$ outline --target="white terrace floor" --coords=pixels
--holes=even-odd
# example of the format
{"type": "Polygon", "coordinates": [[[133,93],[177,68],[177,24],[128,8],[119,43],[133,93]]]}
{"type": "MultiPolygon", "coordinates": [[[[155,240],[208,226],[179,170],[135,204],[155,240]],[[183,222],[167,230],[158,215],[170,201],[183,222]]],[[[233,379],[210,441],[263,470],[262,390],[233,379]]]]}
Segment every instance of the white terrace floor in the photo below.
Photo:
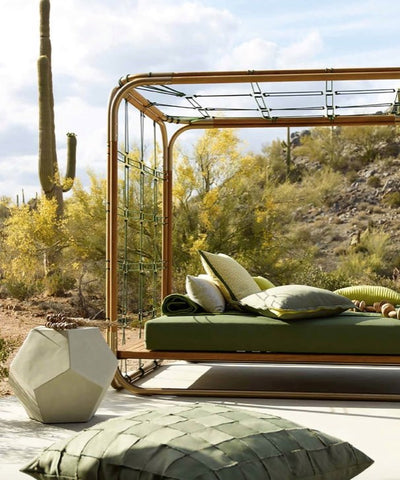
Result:
{"type": "MultiPolygon", "coordinates": [[[[21,480],[30,478],[18,470],[44,448],[60,438],[64,438],[87,427],[116,416],[127,414],[134,409],[150,406],[156,408],[182,402],[217,402],[234,404],[241,408],[257,410],[281,416],[308,427],[317,429],[348,441],[375,460],[374,464],[358,476],[356,480],[400,480],[400,402],[388,402],[313,400],[255,399],[233,398],[227,399],[215,398],[148,396],[136,396],[124,391],[115,391],[110,389],[93,419],[89,423],[45,425],[28,419],[23,408],[14,396],[0,399],[0,480],[21,480]]],[[[211,368],[205,365],[188,365],[180,363],[164,367],[147,382],[148,386],[166,386],[166,382],[171,386],[188,386],[200,380],[205,383],[211,368]]],[[[380,370],[360,368],[350,370],[345,367],[338,367],[333,370],[322,367],[318,367],[322,376],[333,381],[338,389],[342,380],[348,383],[362,377],[364,382],[366,378],[371,378],[371,384],[378,383],[374,379],[382,377],[380,370]]],[[[258,375],[265,375],[264,367],[247,367],[239,370],[234,380],[224,373],[224,367],[219,366],[217,375],[209,375],[210,387],[224,387],[223,382],[231,382],[227,388],[234,387],[233,382],[244,381],[239,376],[251,377],[255,382],[254,369],[258,375]]],[[[385,371],[385,381],[391,384],[400,381],[400,369],[383,367],[385,371]]],[[[301,382],[304,367],[295,366],[288,370],[288,375],[295,376],[301,382]]],[[[378,388],[385,389],[381,383],[378,388]]]]}

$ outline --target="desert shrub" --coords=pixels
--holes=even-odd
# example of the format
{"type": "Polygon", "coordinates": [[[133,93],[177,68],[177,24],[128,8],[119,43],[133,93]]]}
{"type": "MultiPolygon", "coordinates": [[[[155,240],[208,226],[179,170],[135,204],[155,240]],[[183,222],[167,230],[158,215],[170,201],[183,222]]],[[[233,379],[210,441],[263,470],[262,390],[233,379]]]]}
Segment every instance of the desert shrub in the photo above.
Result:
{"type": "Polygon", "coordinates": [[[381,182],[379,177],[377,176],[372,175],[367,179],[367,183],[370,187],[374,188],[378,188],[381,186],[381,182]]]}
{"type": "Polygon", "coordinates": [[[90,284],[93,289],[94,283],[99,297],[104,296],[105,248],[105,180],[99,180],[92,174],[90,191],[85,190],[77,180],[72,196],[66,203],[65,216],[61,219],[56,216],[56,203],[43,197],[39,199],[36,208],[32,208],[28,205],[10,207],[11,215],[6,218],[1,228],[0,243],[0,273],[2,280],[2,286],[8,295],[18,299],[23,300],[42,292],[52,296],[61,296],[78,284],[82,294],[86,285],[90,284]]]}
{"type": "Polygon", "coordinates": [[[359,284],[362,283],[371,283],[377,275],[385,276],[391,273],[388,268],[388,264],[387,259],[390,254],[390,235],[376,230],[368,231],[361,233],[360,242],[352,249],[348,249],[346,253],[340,257],[338,270],[347,277],[353,279],[353,283],[359,284]]]}
{"type": "Polygon", "coordinates": [[[3,284],[8,295],[18,300],[25,300],[43,291],[43,285],[40,281],[36,281],[28,279],[21,279],[12,276],[4,280],[3,284]]]}
{"type": "Polygon", "coordinates": [[[76,285],[76,280],[70,275],[66,272],[64,272],[59,269],[59,270],[53,272],[51,275],[47,275],[43,280],[44,289],[48,295],[53,296],[63,296],[68,291],[72,289],[76,285]]]}
{"type": "Polygon", "coordinates": [[[390,192],[385,195],[382,201],[384,203],[391,208],[399,208],[400,206],[400,192],[390,192]]]}
{"type": "Polygon", "coordinates": [[[4,222],[3,231],[2,248],[0,256],[0,267],[3,273],[4,283],[11,295],[19,299],[28,297],[46,287],[44,280],[49,275],[62,272],[62,266],[60,262],[62,258],[62,252],[68,241],[63,220],[57,218],[56,210],[57,206],[55,200],[48,200],[44,197],[38,201],[37,208],[31,209],[28,205],[16,206],[12,208],[10,217],[4,222]]]}
{"type": "Polygon", "coordinates": [[[15,346],[14,342],[7,340],[3,339],[5,338],[0,337],[0,380],[7,377],[8,375],[8,368],[6,367],[6,363],[10,355],[13,351],[15,347],[15,346]]]}
{"type": "Polygon", "coordinates": [[[296,283],[308,285],[333,291],[337,289],[352,285],[353,283],[352,279],[344,272],[338,271],[337,270],[330,272],[323,270],[321,267],[313,265],[308,265],[297,274],[296,279],[296,283]]]}

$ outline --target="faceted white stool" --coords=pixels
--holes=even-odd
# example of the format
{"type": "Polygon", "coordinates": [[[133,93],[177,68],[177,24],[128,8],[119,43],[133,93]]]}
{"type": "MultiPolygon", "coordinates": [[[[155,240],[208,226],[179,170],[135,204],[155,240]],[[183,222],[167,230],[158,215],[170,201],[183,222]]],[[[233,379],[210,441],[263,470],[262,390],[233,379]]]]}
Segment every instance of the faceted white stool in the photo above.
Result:
{"type": "Polygon", "coordinates": [[[87,422],[94,415],[111,382],[117,367],[117,359],[108,346],[97,327],[83,327],[74,329],[60,330],[44,327],[38,327],[31,330],[12,363],[10,367],[9,382],[13,389],[16,396],[21,402],[30,418],[46,423],[87,422]]]}

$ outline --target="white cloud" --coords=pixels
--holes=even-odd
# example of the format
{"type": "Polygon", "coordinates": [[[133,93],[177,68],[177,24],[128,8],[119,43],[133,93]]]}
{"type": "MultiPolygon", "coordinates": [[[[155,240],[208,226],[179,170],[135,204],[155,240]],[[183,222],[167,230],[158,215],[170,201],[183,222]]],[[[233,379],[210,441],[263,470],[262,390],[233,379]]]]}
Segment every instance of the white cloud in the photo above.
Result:
{"type": "Polygon", "coordinates": [[[261,69],[274,69],[276,64],[279,48],[276,43],[260,38],[253,38],[234,47],[231,51],[226,53],[217,64],[217,68],[223,70],[238,70],[261,69]]]}
{"type": "MultiPolygon", "coordinates": [[[[397,17],[400,13],[400,4],[387,0],[338,0],[334,6],[315,0],[310,0],[305,8],[302,2],[276,2],[259,0],[254,2],[211,0],[58,0],[51,0],[51,36],[53,48],[53,75],[56,110],[56,131],[60,168],[64,172],[65,132],[74,130],[78,136],[78,174],[84,176],[84,170],[89,166],[105,172],[107,109],[109,93],[120,77],[130,73],[173,71],[233,70],[321,67],[396,65],[398,53],[397,17]]],[[[3,114],[0,118],[0,137],[8,146],[0,151],[0,194],[18,192],[26,184],[37,182],[37,96],[36,61],[39,50],[39,0],[2,0],[2,14],[0,18],[0,42],[3,47],[0,59],[0,107],[3,114]]]]}
{"type": "Polygon", "coordinates": [[[323,49],[323,40],[319,32],[315,30],[313,30],[297,41],[287,46],[280,49],[278,64],[279,68],[297,68],[305,65],[309,66],[315,63],[319,54],[323,49]]]}

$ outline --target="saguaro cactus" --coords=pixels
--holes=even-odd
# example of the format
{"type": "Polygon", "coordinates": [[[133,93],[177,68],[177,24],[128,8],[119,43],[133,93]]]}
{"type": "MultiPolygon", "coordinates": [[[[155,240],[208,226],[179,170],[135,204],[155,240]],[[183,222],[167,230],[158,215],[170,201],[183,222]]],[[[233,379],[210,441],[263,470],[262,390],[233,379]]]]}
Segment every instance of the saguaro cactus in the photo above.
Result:
{"type": "Polygon", "coordinates": [[[61,182],[57,159],[55,132],[54,109],[54,102],[52,78],[51,57],[50,24],[50,0],[40,0],[40,56],[38,60],[38,79],[39,101],[39,176],[42,188],[47,198],[55,198],[58,206],[57,210],[58,216],[62,216],[63,212],[63,193],[71,189],[75,177],[76,161],[76,136],[72,133],[67,133],[67,167],[65,179],[61,182]]]}

